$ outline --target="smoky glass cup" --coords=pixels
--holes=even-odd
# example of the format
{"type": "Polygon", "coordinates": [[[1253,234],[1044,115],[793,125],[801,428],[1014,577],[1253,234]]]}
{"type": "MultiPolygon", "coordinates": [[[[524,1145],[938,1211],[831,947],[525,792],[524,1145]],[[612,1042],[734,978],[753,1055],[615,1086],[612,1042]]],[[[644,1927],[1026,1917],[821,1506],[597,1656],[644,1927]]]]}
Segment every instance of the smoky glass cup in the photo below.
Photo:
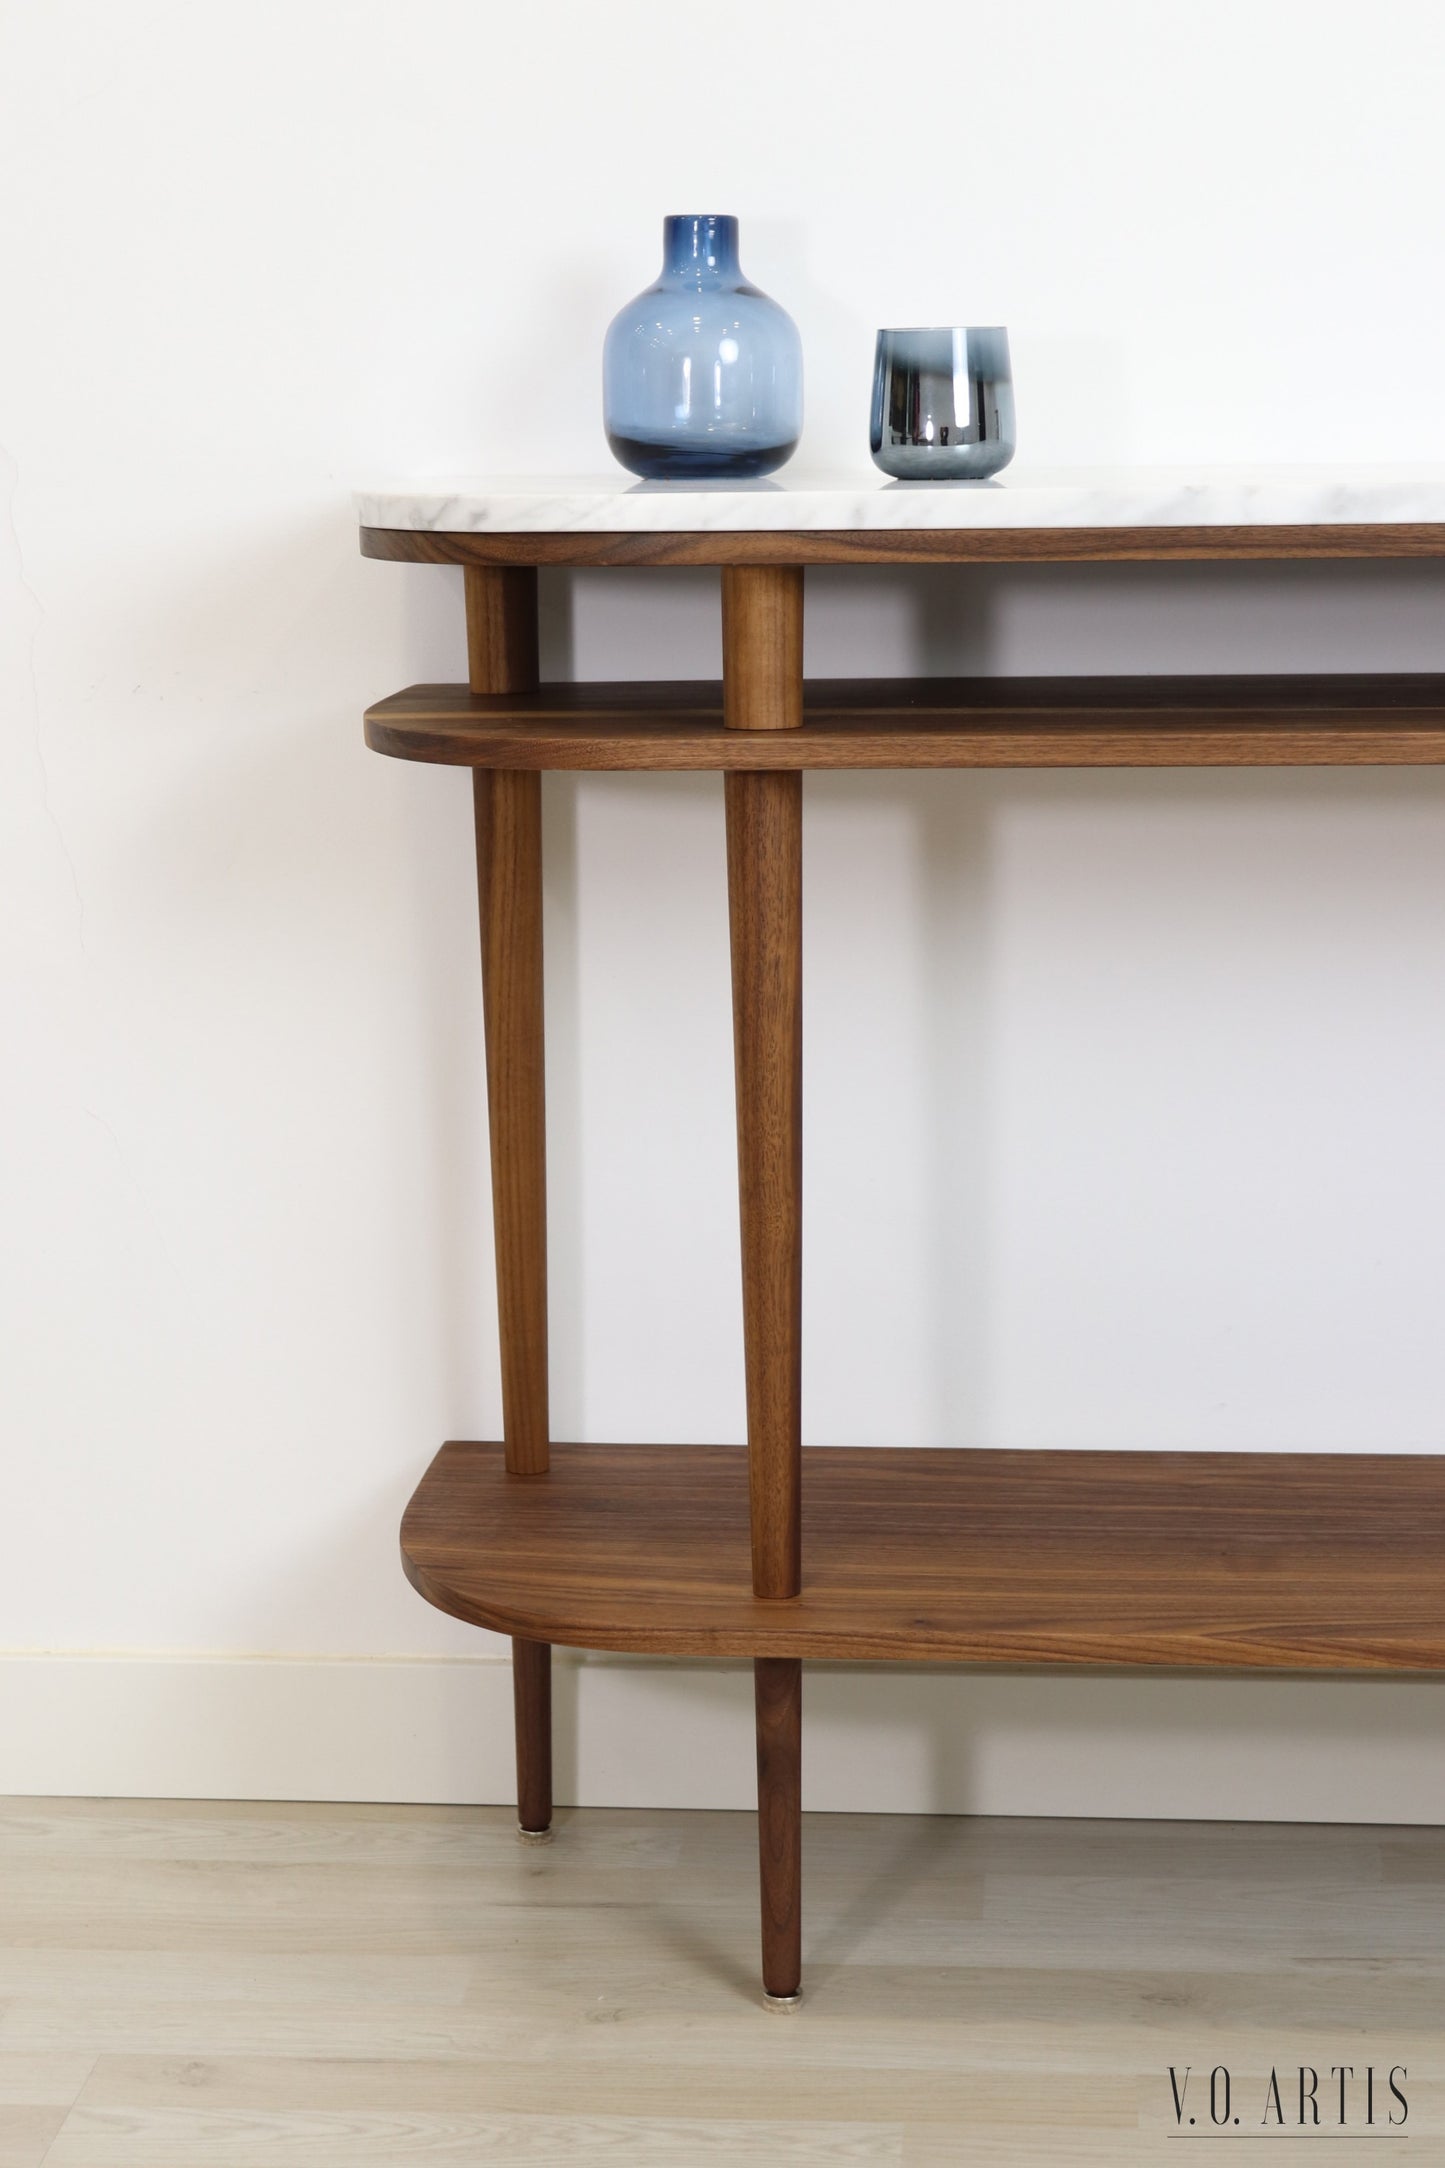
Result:
{"type": "Polygon", "coordinates": [[[911,327],[878,331],[871,426],[871,452],[876,465],[897,479],[975,481],[989,478],[1005,468],[1015,451],[1015,419],[1008,337],[1003,327],[911,327]]]}

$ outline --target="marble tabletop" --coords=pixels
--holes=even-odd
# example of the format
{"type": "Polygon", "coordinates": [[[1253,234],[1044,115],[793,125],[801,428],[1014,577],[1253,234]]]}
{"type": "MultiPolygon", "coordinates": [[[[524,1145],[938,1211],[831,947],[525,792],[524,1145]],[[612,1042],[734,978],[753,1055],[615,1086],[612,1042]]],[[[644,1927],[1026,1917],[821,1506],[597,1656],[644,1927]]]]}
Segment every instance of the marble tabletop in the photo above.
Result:
{"type": "Polygon", "coordinates": [[[750,483],[642,483],[621,474],[580,477],[442,477],[380,484],[356,491],[355,509],[362,527],[465,534],[630,533],[1131,528],[1445,524],[1444,464],[1388,467],[1258,467],[1014,469],[984,484],[890,482],[875,470],[843,476],[792,474],[750,483]]]}

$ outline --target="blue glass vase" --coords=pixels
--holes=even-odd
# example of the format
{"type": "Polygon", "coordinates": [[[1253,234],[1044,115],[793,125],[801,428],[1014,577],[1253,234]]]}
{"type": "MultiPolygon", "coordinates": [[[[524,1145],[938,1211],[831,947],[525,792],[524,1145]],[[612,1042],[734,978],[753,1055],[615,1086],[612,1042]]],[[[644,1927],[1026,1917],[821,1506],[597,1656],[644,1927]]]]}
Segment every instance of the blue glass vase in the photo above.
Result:
{"type": "Polygon", "coordinates": [[[738,260],[738,221],[730,216],[672,216],[665,219],[663,267],[658,280],[619,312],[608,329],[604,347],[604,420],[609,447],[622,466],[647,479],[751,478],[771,473],[795,450],[802,424],[802,353],[798,330],[784,310],[744,279],[738,260]]]}

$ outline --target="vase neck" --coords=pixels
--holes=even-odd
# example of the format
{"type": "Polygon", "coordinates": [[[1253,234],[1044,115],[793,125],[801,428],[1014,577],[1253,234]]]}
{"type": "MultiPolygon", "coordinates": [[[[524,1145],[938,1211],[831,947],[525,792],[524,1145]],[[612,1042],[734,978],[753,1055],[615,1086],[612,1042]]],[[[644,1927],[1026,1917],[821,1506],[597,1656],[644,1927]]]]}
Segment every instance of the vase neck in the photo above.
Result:
{"type": "Polygon", "coordinates": [[[738,220],[731,216],[668,216],[664,221],[662,278],[703,287],[735,282],[741,275],[738,259],[738,220]]]}

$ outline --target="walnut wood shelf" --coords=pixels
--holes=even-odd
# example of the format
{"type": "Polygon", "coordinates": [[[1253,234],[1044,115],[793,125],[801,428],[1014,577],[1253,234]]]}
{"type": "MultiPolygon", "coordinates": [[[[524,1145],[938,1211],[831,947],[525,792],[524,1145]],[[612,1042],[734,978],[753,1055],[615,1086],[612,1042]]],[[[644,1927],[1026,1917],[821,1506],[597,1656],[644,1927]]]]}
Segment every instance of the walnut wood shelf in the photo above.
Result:
{"type": "Polygon", "coordinates": [[[783,770],[1014,767],[1135,767],[1384,764],[1423,765],[1445,763],[1445,676],[1300,677],[805,680],[803,728],[747,732],[724,727],[722,684],[709,681],[559,684],[519,693],[477,694],[453,684],[415,686],[378,703],[365,713],[366,741],[376,752],[426,762],[514,770],[783,770]]]}
{"type": "Polygon", "coordinates": [[[508,1476],[500,1443],[448,1443],[434,1459],[407,1509],[400,1538],[406,1575],[431,1603],[467,1621],[532,1640],[671,1655],[1263,1670],[1430,1671],[1445,1669],[1445,1463],[1435,1456],[805,1448],[802,1457],[806,1544],[801,1594],[784,1604],[751,1594],[747,1451],[744,1446],[554,1445],[546,1479],[508,1476]]]}

